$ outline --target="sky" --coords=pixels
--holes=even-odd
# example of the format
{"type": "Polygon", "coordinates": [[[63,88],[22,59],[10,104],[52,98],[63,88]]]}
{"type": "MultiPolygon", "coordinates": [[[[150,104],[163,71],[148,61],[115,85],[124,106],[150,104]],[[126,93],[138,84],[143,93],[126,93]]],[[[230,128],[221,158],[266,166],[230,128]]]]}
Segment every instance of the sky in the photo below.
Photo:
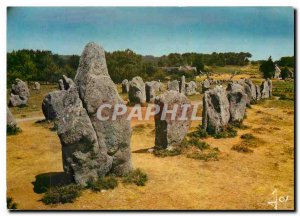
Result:
{"type": "Polygon", "coordinates": [[[175,52],[179,53],[190,52],[208,53],[217,52],[250,52],[253,56],[251,60],[266,59],[271,55],[275,61],[283,56],[294,56],[294,9],[290,7],[122,7],[10,7],[7,12],[7,51],[23,49],[31,49],[50,50],[54,53],[67,55],[74,54],[81,54],[86,43],[93,41],[99,43],[107,51],[124,50],[128,48],[139,54],[159,56],[175,52]]]}

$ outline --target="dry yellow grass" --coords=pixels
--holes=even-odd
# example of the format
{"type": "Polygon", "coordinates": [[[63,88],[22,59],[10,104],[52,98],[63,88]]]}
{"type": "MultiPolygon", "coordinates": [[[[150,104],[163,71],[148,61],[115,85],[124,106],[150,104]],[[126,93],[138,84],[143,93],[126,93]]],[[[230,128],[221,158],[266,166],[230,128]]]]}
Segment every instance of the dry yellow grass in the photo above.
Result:
{"type": "MultiPolygon", "coordinates": [[[[133,133],[131,145],[133,163],[136,168],[140,168],[148,174],[149,179],[145,187],[120,184],[116,189],[101,193],[96,193],[86,190],[74,203],[59,205],[48,206],[39,201],[43,195],[35,193],[33,183],[37,175],[52,172],[63,172],[62,165],[60,143],[56,133],[51,131],[46,127],[37,124],[32,121],[25,121],[18,123],[24,132],[14,136],[8,136],[7,141],[7,192],[19,205],[19,209],[76,209],[80,210],[135,209],[143,210],[150,209],[178,209],[227,210],[242,209],[247,210],[272,209],[274,208],[266,203],[274,200],[273,190],[277,189],[279,196],[289,196],[289,200],[285,203],[279,203],[278,209],[294,209],[294,160],[293,156],[294,142],[294,116],[292,107],[275,107],[271,108],[263,103],[251,106],[253,107],[247,110],[247,117],[244,122],[249,128],[245,130],[238,130],[238,136],[234,138],[222,139],[209,138],[205,141],[212,146],[220,148],[221,154],[219,161],[211,161],[207,162],[191,159],[183,155],[163,158],[156,157],[145,150],[154,146],[154,121],[132,121],[133,128],[139,124],[145,124],[145,127],[139,127],[133,133]],[[241,142],[240,135],[246,133],[251,133],[265,142],[255,148],[253,153],[245,154],[230,150],[233,145],[241,142]]],[[[196,127],[200,122],[193,122],[192,128],[196,127]]],[[[269,101],[270,107],[273,101],[269,101]]]]}

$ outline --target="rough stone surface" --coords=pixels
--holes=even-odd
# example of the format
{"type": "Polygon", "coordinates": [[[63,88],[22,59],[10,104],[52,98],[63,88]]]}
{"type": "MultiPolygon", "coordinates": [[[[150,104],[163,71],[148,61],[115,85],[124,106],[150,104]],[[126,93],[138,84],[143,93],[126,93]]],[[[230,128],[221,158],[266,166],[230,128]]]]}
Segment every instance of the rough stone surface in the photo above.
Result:
{"type": "Polygon", "coordinates": [[[244,79],[240,79],[239,81],[238,79],[238,85],[239,83],[242,87],[243,85],[244,91],[247,95],[247,99],[246,103],[249,107],[251,103],[252,93],[250,86],[247,84],[246,84],[244,79]]]}
{"type": "Polygon", "coordinates": [[[62,147],[63,167],[66,174],[79,185],[85,186],[89,180],[95,180],[106,175],[112,167],[112,157],[108,156],[105,149],[99,145],[96,134],[91,121],[85,109],[84,109],[75,85],[72,80],[68,79],[67,81],[69,85],[64,88],[68,90],[61,90],[64,92],[60,98],[62,107],[57,117],[58,121],[57,123],[58,127],[58,131],[57,132],[61,142],[62,147]]]}
{"type": "Polygon", "coordinates": [[[184,94],[185,96],[186,92],[186,87],[185,76],[182,76],[180,82],[180,93],[184,94]]]}
{"type": "Polygon", "coordinates": [[[261,97],[262,99],[266,99],[272,97],[272,81],[269,79],[265,79],[267,80],[262,81],[261,88],[261,97]]]}
{"type": "MultiPolygon", "coordinates": [[[[117,104],[125,104],[118,94],[116,86],[111,79],[108,73],[105,57],[104,49],[95,43],[88,43],[86,46],[81,56],[75,80],[79,92],[79,96],[83,103],[83,105],[87,112],[97,136],[98,144],[103,151],[105,150],[113,159],[112,167],[110,172],[119,175],[125,175],[132,170],[130,145],[131,135],[131,131],[130,122],[127,120],[125,115],[121,116],[114,121],[100,121],[97,117],[97,111],[100,105],[107,104],[114,106],[117,104]]],[[[130,84],[129,95],[133,88],[140,88],[141,93],[143,96],[140,102],[145,101],[145,86],[143,82],[140,82],[141,78],[134,78],[130,84]]]]}
{"type": "Polygon", "coordinates": [[[179,90],[179,82],[176,80],[172,80],[174,81],[168,82],[167,90],[171,91],[169,90],[171,90],[179,92],[180,88],[179,90]]]}
{"type": "Polygon", "coordinates": [[[251,95],[251,102],[255,102],[256,100],[256,88],[251,79],[245,79],[245,84],[246,84],[250,87],[251,95]]]}
{"type": "Polygon", "coordinates": [[[155,94],[156,90],[155,88],[155,84],[152,80],[152,82],[147,82],[145,83],[146,97],[146,102],[154,102],[155,94]]]}
{"type": "Polygon", "coordinates": [[[230,122],[242,122],[244,118],[245,114],[246,108],[247,95],[245,94],[244,89],[240,84],[234,83],[229,83],[226,90],[227,90],[227,97],[229,102],[230,122]]]}
{"type": "Polygon", "coordinates": [[[130,81],[129,88],[129,94],[128,94],[130,102],[140,104],[142,104],[146,102],[146,96],[145,87],[145,83],[144,83],[142,78],[138,76],[136,76],[130,81]]]}
{"type": "Polygon", "coordinates": [[[40,90],[40,83],[38,82],[34,82],[33,89],[34,90],[40,90]]]}
{"type": "MultiPolygon", "coordinates": [[[[190,117],[185,120],[178,120],[181,115],[182,111],[181,105],[186,104],[191,104],[188,98],[184,95],[176,91],[171,90],[166,92],[160,96],[155,98],[155,104],[159,105],[161,108],[159,113],[155,115],[155,147],[159,149],[166,149],[171,150],[173,149],[182,142],[190,127],[191,123],[190,117]],[[173,121],[171,117],[171,114],[167,114],[165,120],[161,119],[162,114],[164,105],[167,105],[167,109],[170,110],[174,107],[175,104],[178,104],[178,108],[177,115],[173,121]]],[[[188,115],[191,113],[191,106],[187,111],[188,115]]]]}
{"type": "Polygon", "coordinates": [[[203,93],[208,90],[209,90],[210,86],[210,82],[209,79],[205,79],[202,84],[202,93],[203,93]]]}
{"type": "Polygon", "coordinates": [[[254,86],[256,87],[256,99],[257,101],[261,100],[261,90],[259,85],[254,86]]]}
{"type": "Polygon", "coordinates": [[[66,90],[64,88],[64,84],[62,79],[59,79],[58,82],[58,86],[59,90],[66,90]]]}
{"type": "Polygon", "coordinates": [[[63,106],[62,99],[66,93],[66,91],[62,90],[58,91],[54,91],[47,94],[44,98],[42,104],[42,110],[46,120],[53,120],[57,118],[59,114],[59,113],[63,111],[63,106]]]}
{"type": "Polygon", "coordinates": [[[126,79],[125,78],[122,82],[122,93],[128,93],[129,91],[129,81],[126,79]]]}
{"type": "Polygon", "coordinates": [[[162,91],[162,83],[159,81],[151,81],[154,89],[156,92],[162,91]]]}
{"type": "Polygon", "coordinates": [[[28,99],[29,98],[25,97],[24,98],[18,95],[16,95],[12,93],[11,92],[9,102],[9,106],[16,107],[22,107],[27,105],[28,99]]]}
{"type": "Polygon", "coordinates": [[[206,91],[204,94],[203,101],[202,123],[202,128],[208,132],[211,133],[218,133],[224,130],[227,126],[230,119],[229,102],[227,96],[227,94],[224,88],[220,86],[216,86],[214,89],[206,91]]]}
{"type": "Polygon", "coordinates": [[[197,90],[197,84],[193,81],[189,81],[191,82],[186,83],[185,92],[185,94],[189,96],[193,95],[197,93],[196,88],[197,90]]]}
{"type": "Polygon", "coordinates": [[[6,108],[7,114],[7,120],[6,118],[7,122],[7,126],[8,125],[12,127],[17,127],[17,123],[14,117],[8,107],[6,108]]]}
{"type": "Polygon", "coordinates": [[[11,93],[15,94],[13,95],[18,95],[22,98],[29,98],[30,94],[29,89],[26,83],[23,81],[17,78],[14,83],[11,88],[11,93]]]}

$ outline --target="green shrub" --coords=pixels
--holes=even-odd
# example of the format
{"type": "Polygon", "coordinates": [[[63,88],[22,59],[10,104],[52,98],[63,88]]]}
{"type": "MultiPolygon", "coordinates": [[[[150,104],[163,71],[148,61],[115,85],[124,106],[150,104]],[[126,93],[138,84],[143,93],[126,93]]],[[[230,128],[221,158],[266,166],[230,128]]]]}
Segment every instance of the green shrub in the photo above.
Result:
{"type": "Polygon", "coordinates": [[[153,152],[155,156],[160,157],[176,156],[181,154],[181,149],[179,148],[177,148],[172,150],[164,149],[155,149],[153,152]]]}
{"type": "Polygon", "coordinates": [[[212,150],[208,152],[194,152],[187,155],[188,159],[189,158],[200,160],[204,160],[205,162],[210,161],[218,161],[218,158],[219,152],[215,150],[212,150]]]}
{"type": "Polygon", "coordinates": [[[198,140],[200,139],[195,138],[191,138],[188,142],[193,146],[194,146],[199,149],[202,150],[207,149],[211,146],[210,145],[203,141],[198,140]]]}
{"type": "Polygon", "coordinates": [[[144,186],[147,181],[148,181],[148,177],[146,173],[144,173],[141,169],[137,168],[139,169],[136,169],[132,171],[127,175],[125,177],[124,176],[123,183],[130,184],[136,184],[138,186],[144,186]]]}
{"type": "Polygon", "coordinates": [[[63,203],[61,204],[67,203],[71,203],[75,201],[77,197],[78,197],[81,195],[82,189],[80,186],[73,184],[69,184],[71,185],[53,187],[49,188],[47,192],[44,195],[44,196],[41,201],[46,204],[48,205],[50,204],[54,204],[63,203]]]}
{"type": "Polygon", "coordinates": [[[10,126],[12,125],[7,124],[7,134],[8,136],[13,135],[15,135],[21,132],[22,131],[19,127],[15,126],[10,126]]]}
{"type": "Polygon", "coordinates": [[[251,134],[248,133],[246,134],[241,135],[241,138],[247,140],[255,139],[255,137],[251,134]]]}
{"type": "Polygon", "coordinates": [[[196,131],[194,131],[190,133],[189,134],[190,137],[201,138],[206,138],[208,137],[208,133],[204,130],[200,127],[202,126],[198,126],[196,131]]]}
{"type": "Polygon", "coordinates": [[[233,145],[231,149],[237,151],[237,152],[246,153],[251,153],[254,151],[248,147],[243,143],[239,144],[233,145]]]}
{"type": "Polygon", "coordinates": [[[234,128],[233,130],[233,127],[228,127],[227,130],[224,131],[216,134],[213,134],[213,136],[215,139],[228,138],[232,138],[237,136],[237,132],[234,128]]]}
{"type": "Polygon", "coordinates": [[[109,177],[100,178],[96,181],[92,181],[92,180],[87,183],[87,188],[91,188],[90,189],[97,192],[103,190],[113,189],[117,187],[118,186],[118,182],[116,178],[112,176],[107,176],[109,177]]]}
{"type": "Polygon", "coordinates": [[[17,203],[14,202],[12,197],[7,197],[7,209],[9,209],[13,210],[17,209],[17,205],[18,207],[17,203]]]}

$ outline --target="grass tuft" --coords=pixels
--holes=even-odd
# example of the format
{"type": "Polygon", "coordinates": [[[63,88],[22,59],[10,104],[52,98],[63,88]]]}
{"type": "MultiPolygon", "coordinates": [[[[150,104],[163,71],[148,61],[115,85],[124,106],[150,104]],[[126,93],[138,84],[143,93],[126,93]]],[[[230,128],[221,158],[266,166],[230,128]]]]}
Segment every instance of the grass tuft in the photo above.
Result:
{"type": "Polygon", "coordinates": [[[17,135],[17,134],[22,132],[22,131],[19,127],[15,126],[10,126],[12,125],[7,124],[7,134],[8,136],[13,135],[17,135]]]}
{"type": "Polygon", "coordinates": [[[123,183],[128,184],[136,184],[138,186],[145,186],[146,182],[148,181],[148,177],[146,173],[145,173],[140,169],[139,168],[132,171],[127,175],[124,177],[123,182],[123,183]]]}
{"type": "Polygon", "coordinates": [[[7,209],[13,210],[17,209],[18,205],[16,202],[14,202],[12,197],[7,197],[7,209]]]}

